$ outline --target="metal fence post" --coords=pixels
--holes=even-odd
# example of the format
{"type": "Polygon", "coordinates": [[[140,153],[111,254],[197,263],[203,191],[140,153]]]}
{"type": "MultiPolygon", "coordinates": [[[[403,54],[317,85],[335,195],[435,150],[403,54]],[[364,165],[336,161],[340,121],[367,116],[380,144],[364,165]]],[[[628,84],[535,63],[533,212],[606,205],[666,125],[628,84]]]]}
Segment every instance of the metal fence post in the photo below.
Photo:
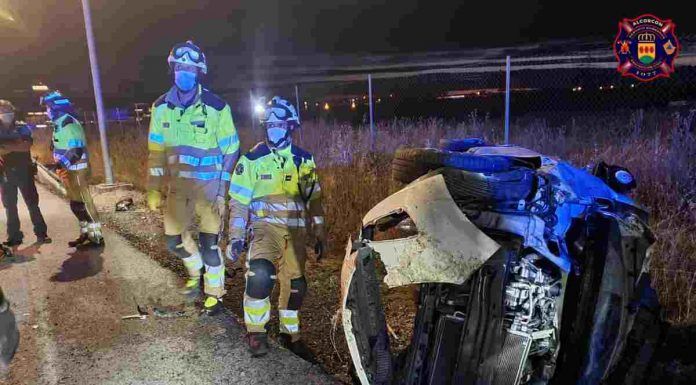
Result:
{"type": "Polygon", "coordinates": [[[375,139],[374,123],[373,108],[372,82],[371,74],[368,74],[368,90],[369,98],[368,96],[369,108],[370,132],[370,136],[371,136],[370,140],[371,142],[370,146],[372,151],[374,151],[375,139]]]}
{"type": "Polygon", "coordinates": [[[102,150],[105,176],[105,182],[108,186],[114,184],[112,169],[108,148],[108,144],[106,132],[106,126],[100,78],[96,50],[93,33],[89,0],[82,0],[83,11],[90,63],[98,120],[98,125],[102,150]]]}
{"type": "Polygon", "coordinates": [[[506,58],[506,82],[505,105],[505,127],[504,142],[507,146],[509,143],[509,137],[510,115],[510,91],[511,93],[510,86],[510,58],[509,54],[506,58]]]}

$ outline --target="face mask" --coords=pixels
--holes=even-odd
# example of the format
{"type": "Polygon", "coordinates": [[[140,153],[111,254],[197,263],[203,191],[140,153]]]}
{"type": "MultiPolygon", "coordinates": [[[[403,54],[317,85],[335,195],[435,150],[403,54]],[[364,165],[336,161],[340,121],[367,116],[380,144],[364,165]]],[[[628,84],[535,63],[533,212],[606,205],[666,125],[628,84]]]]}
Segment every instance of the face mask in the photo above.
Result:
{"type": "Polygon", "coordinates": [[[4,126],[8,126],[8,127],[13,123],[14,119],[14,113],[10,113],[12,112],[8,113],[1,113],[0,116],[0,121],[4,126]]]}
{"type": "Polygon", "coordinates": [[[277,146],[281,145],[286,138],[288,132],[287,129],[282,128],[278,127],[272,127],[267,129],[267,138],[271,145],[277,146]]]}
{"type": "Polygon", "coordinates": [[[175,71],[175,83],[178,88],[182,91],[187,92],[193,89],[197,83],[197,74],[193,72],[187,71],[175,71]]]}

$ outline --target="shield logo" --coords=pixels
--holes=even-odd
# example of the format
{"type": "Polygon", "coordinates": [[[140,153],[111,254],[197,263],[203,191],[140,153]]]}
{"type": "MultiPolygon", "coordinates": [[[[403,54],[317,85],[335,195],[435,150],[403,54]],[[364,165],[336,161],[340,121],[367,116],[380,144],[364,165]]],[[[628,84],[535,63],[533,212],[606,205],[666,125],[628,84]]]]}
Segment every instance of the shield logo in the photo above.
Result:
{"type": "Polygon", "coordinates": [[[674,45],[671,41],[672,40],[668,40],[663,46],[664,49],[666,54],[668,55],[672,55],[676,51],[676,47],[674,45]]]}
{"type": "Polygon", "coordinates": [[[669,77],[675,70],[674,64],[680,50],[679,42],[675,34],[675,25],[670,19],[664,20],[649,14],[645,14],[633,19],[623,19],[619,24],[619,31],[615,39],[614,48],[614,53],[618,63],[617,71],[623,76],[629,76],[642,81],[649,81],[661,77],[669,77]]]}
{"type": "Polygon", "coordinates": [[[644,64],[651,64],[655,59],[655,43],[650,42],[650,43],[639,42],[638,47],[638,57],[640,61],[644,64]]]}

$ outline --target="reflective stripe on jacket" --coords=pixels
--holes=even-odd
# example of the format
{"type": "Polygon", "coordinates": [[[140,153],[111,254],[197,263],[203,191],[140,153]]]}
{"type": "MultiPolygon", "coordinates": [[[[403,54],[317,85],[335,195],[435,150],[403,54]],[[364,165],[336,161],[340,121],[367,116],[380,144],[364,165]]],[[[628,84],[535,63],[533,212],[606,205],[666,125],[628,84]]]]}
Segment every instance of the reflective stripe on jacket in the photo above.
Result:
{"type": "Polygon", "coordinates": [[[237,159],[239,148],[239,141],[229,105],[211,92],[199,86],[199,93],[194,104],[184,108],[175,105],[168,96],[172,92],[176,92],[174,88],[159,98],[153,105],[148,140],[149,157],[148,162],[148,190],[166,191],[165,180],[169,177],[169,183],[191,182],[212,191],[210,199],[217,195],[224,196],[227,190],[231,172],[237,159]]]}
{"type": "Polygon", "coordinates": [[[243,238],[249,222],[260,221],[295,228],[314,226],[315,230],[323,231],[323,209],[321,203],[321,190],[316,170],[316,166],[312,155],[292,144],[282,149],[271,149],[264,143],[259,143],[255,148],[240,158],[231,179],[229,194],[231,198],[230,232],[232,238],[243,238]],[[307,223],[308,216],[311,222],[307,223]]]}
{"type": "Polygon", "coordinates": [[[88,156],[87,145],[84,128],[77,119],[68,114],[64,114],[54,121],[53,143],[53,157],[55,162],[58,163],[66,169],[73,171],[88,169],[88,156]]]}

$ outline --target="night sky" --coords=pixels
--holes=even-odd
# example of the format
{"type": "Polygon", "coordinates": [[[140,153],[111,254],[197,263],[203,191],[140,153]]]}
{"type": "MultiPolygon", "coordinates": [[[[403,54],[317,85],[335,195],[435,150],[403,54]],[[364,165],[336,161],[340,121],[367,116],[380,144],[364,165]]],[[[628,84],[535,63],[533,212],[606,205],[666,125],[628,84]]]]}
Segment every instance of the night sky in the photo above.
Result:
{"type": "MultiPolygon", "coordinates": [[[[617,22],[624,17],[634,17],[647,12],[676,21],[678,34],[696,34],[696,23],[684,1],[638,1],[622,2],[594,1],[438,1],[404,0],[370,1],[326,0],[319,1],[211,0],[166,1],[162,0],[91,0],[94,24],[105,91],[114,94],[125,85],[139,83],[142,90],[162,89],[170,82],[165,60],[172,43],[192,38],[207,51],[212,72],[211,83],[225,70],[243,75],[271,55],[289,55],[301,59],[319,54],[323,56],[421,52],[539,43],[552,39],[612,40],[615,34],[617,22]],[[234,57],[232,68],[217,67],[215,57],[234,57]]],[[[80,0],[0,0],[0,97],[10,89],[24,88],[36,80],[89,95],[89,68],[80,0]]]]}

